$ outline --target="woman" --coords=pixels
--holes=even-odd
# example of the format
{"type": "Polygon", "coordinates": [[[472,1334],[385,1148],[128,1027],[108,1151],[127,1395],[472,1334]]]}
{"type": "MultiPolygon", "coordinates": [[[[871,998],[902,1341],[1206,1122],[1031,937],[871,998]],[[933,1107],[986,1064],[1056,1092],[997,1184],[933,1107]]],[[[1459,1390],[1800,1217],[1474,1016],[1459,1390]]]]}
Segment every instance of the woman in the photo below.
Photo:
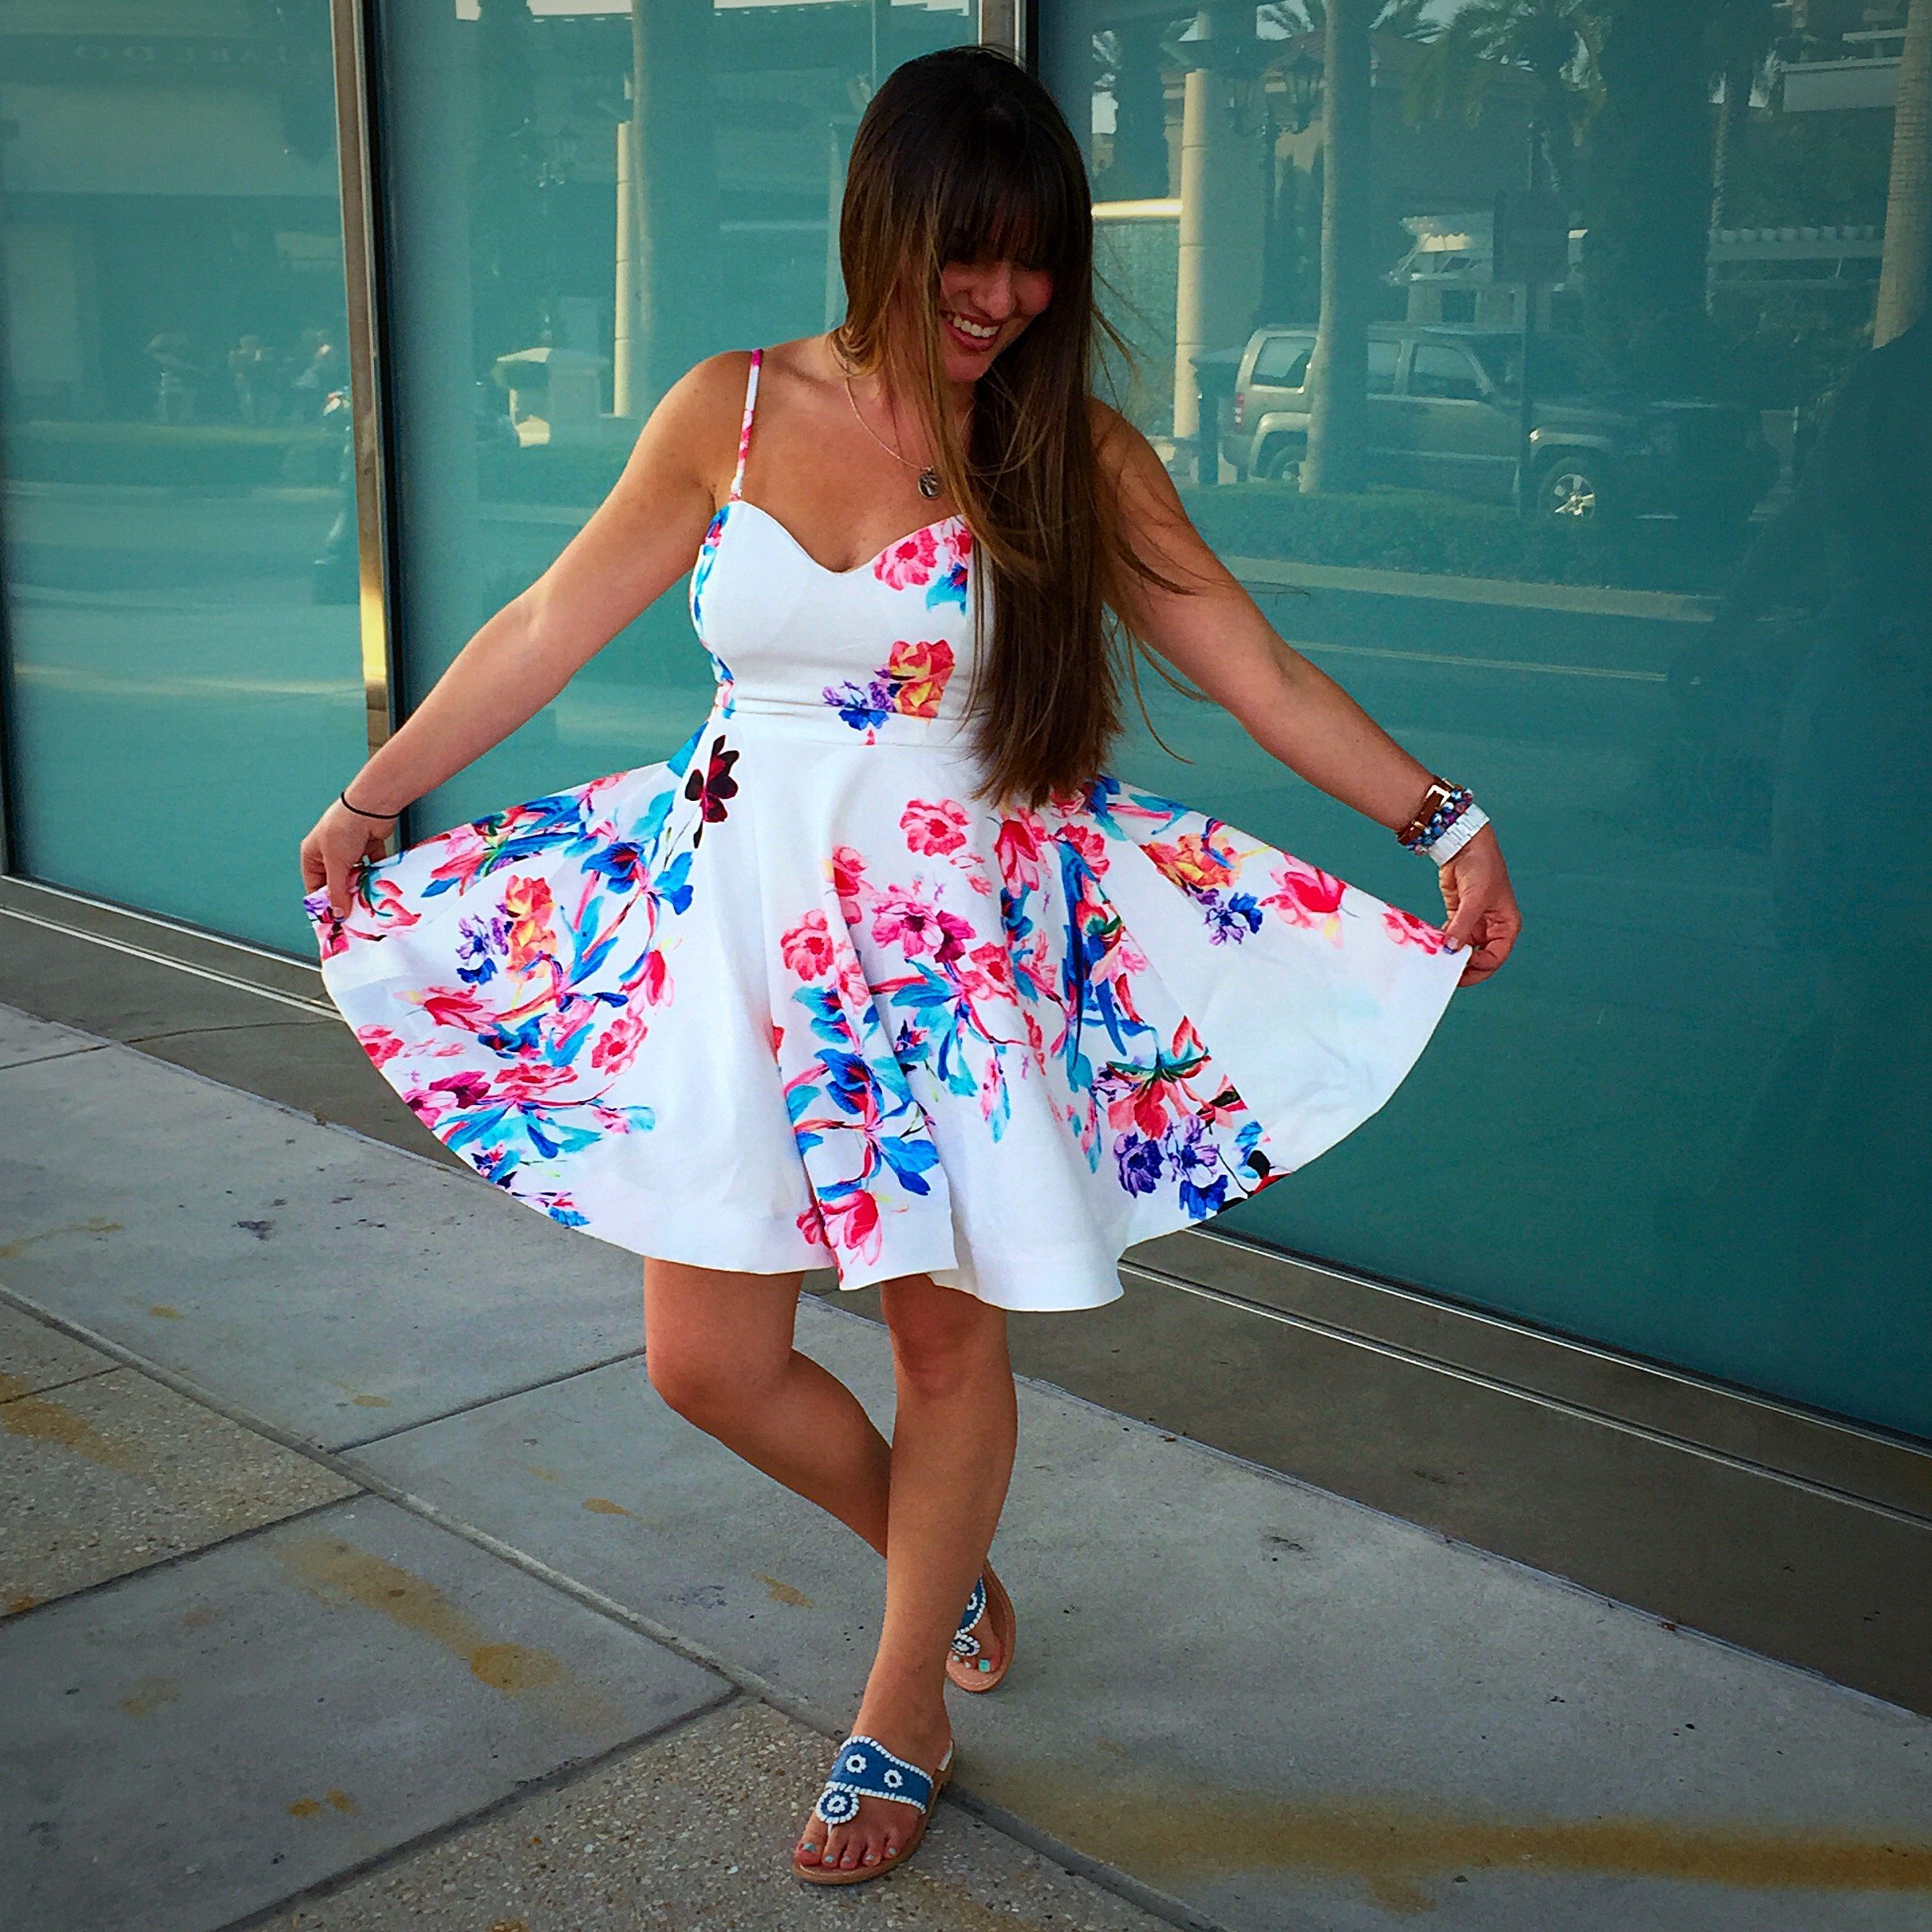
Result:
{"type": "Polygon", "coordinates": [[[702,362],[665,395],[612,492],[543,578],[492,620],[309,834],[302,857],[331,993],[384,1074],[445,1143],[522,1200],[643,1254],[649,1375],[670,1404],[885,1554],[886,1610],[863,1704],[793,1858],[802,1878],[841,1883],[881,1874],[915,1849],[952,1757],[942,1685],[990,1689],[1014,1653],[1014,1616],[986,1559],[1015,1454],[1006,1311],[1090,1306],[1116,1297],[1121,1249],[1242,1200],[1333,1143],[1383,1103],[1421,1050],[1452,992],[1500,964],[1520,923],[1495,837],[1462,788],[1444,786],[1278,636],[1195,533],[1146,440],[1088,394],[1094,334],[1088,190],[1077,148],[1045,91],[1002,57],[964,47],[901,66],[872,100],[855,140],[841,227],[848,318],[830,334],[702,362]],[[1440,859],[1447,934],[1228,827],[1101,775],[1119,713],[1119,630],[1156,650],[1301,774],[1440,859]],[[523,723],[599,648],[688,570],[692,615],[720,685],[712,715],[673,759],[501,813],[382,860],[393,815],[523,723]],[[898,1387],[889,1444],[843,1386],[792,1346],[802,1270],[830,1264],[845,1288],[881,1282],[898,1387]]]}

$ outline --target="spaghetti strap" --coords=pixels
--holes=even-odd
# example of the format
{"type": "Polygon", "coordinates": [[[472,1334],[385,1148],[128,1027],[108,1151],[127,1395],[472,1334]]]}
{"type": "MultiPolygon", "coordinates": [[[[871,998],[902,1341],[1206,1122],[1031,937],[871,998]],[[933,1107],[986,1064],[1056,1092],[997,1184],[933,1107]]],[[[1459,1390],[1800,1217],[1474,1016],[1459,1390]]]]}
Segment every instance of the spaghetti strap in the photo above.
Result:
{"type": "Polygon", "coordinates": [[[762,347],[751,350],[736,466],[729,491],[729,500],[737,500],[741,496],[745,468],[751,440],[759,374],[763,352],[762,347]]]}

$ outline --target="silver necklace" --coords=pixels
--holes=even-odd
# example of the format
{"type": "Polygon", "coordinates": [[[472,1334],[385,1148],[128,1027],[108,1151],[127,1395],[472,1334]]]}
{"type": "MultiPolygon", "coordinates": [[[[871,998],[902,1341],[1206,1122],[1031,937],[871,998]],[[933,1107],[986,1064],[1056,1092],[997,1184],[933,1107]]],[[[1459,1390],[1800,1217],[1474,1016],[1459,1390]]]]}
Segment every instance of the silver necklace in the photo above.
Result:
{"type": "Polygon", "coordinates": [[[897,447],[886,442],[867,421],[859,407],[848,374],[844,377],[844,389],[856,417],[872,440],[907,467],[918,470],[917,486],[923,498],[934,499],[941,493],[941,480],[936,467],[930,464],[922,467],[905,457],[897,447]]]}

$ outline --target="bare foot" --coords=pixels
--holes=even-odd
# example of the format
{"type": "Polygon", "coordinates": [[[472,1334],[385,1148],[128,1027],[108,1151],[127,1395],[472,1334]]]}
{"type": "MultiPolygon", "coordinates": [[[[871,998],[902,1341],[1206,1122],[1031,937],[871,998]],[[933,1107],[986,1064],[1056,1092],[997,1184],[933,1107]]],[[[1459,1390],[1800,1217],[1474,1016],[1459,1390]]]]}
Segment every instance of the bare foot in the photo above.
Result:
{"type": "MultiPolygon", "coordinates": [[[[815,1814],[810,1817],[797,1846],[796,1856],[802,1866],[853,1870],[895,1857],[919,1826],[920,1811],[910,1803],[866,1796],[859,1800],[858,1814],[852,1820],[829,1828],[815,1814]]],[[[853,1734],[871,1738],[889,1751],[934,1777],[951,1743],[950,1732],[942,1703],[925,1713],[895,1713],[863,1706],[852,1728],[853,1734]]]]}
{"type": "Polygon", "coordinates": [[[996,1676],[1002,1668],[1011,1649],[1011,1627],[1006,1619],[1009,1613],[996,1593],[989,1589],[987,1606],[969,1634],[979,1646],[975,1653],[964,1657],[955,1651],[946,1659],[949,1679],[963,1689],[975,1690],[983,1687],[977,1680],[996,1676]]]}

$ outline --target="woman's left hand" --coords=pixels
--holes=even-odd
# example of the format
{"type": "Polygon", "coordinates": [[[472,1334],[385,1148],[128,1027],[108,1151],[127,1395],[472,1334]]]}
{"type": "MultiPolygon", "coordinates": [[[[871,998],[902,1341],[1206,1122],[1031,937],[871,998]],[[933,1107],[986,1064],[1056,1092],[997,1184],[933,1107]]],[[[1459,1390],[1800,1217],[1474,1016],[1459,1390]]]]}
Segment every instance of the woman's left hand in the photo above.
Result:
{"type": "Polygon", "coordinates": [[[1522,916],[1492,826],[1485,825],[1463,848],[1441,867],[1440,882],[1448,916],[1444,927],[1452,943],[1471,948],[1471,956],[1457,984],[1465,987],[1487,978],[1506,960],[1522,927],[1522,916]]]}

